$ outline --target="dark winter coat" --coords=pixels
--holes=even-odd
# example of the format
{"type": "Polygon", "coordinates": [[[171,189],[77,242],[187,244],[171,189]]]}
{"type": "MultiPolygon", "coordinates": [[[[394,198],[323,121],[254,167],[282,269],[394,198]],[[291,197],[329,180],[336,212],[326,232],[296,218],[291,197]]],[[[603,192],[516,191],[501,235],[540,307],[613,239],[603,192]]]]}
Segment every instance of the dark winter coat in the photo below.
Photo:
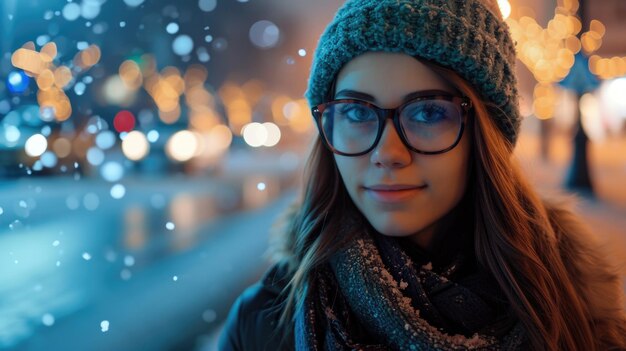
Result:
{"type": "MultiPolygon", "coordinates": [[[[549,214],[558,239],[558,247],[569,274],[583,300],[587,302],[590,315],[590,322],[603,327],[597,328],[597,338],[600,350],[614,350],[615,340],[623,339],[626,334],[626,314],[624,310],[624,295],[621,277],[609,262],[607,257],[594,238],[581,226],[571,211],[565,210],[559,206],[549,205],[549,214]]],[[[293,350],[293,335],[287,335],[288,343],[280,347],[280,341],[283,336],[273,332],[281,312],[279,294],[288,281],[285,270],[282,266],[274,266],[255,284],[243,292],[232,307],[220,339],[219,351],[293,350]]]]}
{"type": "Polygon", "coordinates": [[[274,332],[281,312],[279,295],[283,288],[288,282],[285,266],[280,265],[273,265],[258,282],[248,288],[240,295],[231,308],[229,315],[220,338],[218,350],[223,351],[254,351],[258,350],[268,351],[293,350],[293,339],[288,335],[282,349],[279,345],[283,335],[274,332]]]}

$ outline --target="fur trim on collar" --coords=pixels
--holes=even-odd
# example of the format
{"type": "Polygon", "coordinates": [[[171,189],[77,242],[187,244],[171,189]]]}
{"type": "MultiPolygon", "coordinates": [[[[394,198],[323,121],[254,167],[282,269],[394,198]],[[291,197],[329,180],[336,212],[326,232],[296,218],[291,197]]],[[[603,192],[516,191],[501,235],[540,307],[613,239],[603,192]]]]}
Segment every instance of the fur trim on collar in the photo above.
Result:
{"type": "Polygon", "coordinates": [[[571,197],[559,200],[546,200],[545,204],[551,224],[555,232],[560,253],[569,275],[574,285],[585,304],[594,333],[597,337],[599,350],[626,350],[626,313],[624,301],[623,281],[616,264],[610,260],[607,250],[568,207],[564,202],[572,203],[571,197]]]}

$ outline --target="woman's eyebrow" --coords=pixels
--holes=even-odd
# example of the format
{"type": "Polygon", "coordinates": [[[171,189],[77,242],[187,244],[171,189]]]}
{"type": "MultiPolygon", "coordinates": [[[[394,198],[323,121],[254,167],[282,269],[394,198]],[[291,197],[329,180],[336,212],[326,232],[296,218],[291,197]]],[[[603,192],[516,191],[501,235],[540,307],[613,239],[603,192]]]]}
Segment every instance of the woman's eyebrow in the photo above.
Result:
{"type": "MultiPolygon", "coordinates": [[[[376,104],[376,98],[369,94],[349,89],[344,89],[335,94],[335,99],[340,97],[345,98],[353,98],[368,101],[376,104]]],[[[433,89],[433,90],[416,91],[408,94],[403,98],[403,103],[413,99],[421,96],[436,95],[451,95],[451,92],[442,90],[433,89]]]]}
{"type": "Polygon", "coordinates": [[[347,89],[345,89],[340,91],[335,95],[335,99],[339,97],[349,98],[353,98],[368,101],[374,103],[376,102],[376,98],[369,94],[353,90],[347,89]]]}

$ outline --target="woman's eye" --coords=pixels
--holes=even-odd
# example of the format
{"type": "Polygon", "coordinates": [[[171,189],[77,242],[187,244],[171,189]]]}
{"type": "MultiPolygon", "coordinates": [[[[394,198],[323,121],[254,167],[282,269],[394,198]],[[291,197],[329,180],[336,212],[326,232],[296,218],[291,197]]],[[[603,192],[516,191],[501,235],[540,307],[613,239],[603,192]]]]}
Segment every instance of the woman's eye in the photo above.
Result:
{"type": "Polygon", "coordinates": [[[447,110],[445,107],[434,104],[420,104],[419,106],[415,106],[407,108],[403,113],[405,115],[409,117],[410,121],[414,122],[423,123],[435,123],[443,121],[447,118],[447,110]]]}
{"type": "Polygon", "coordinates": [[[368,122],[376,120],[376,114],[370,109],[366,107],[354,104],[350,104],[345,106],[340,109],[342,116],[346,117],[349,121],[354,122],[368,122]]]}

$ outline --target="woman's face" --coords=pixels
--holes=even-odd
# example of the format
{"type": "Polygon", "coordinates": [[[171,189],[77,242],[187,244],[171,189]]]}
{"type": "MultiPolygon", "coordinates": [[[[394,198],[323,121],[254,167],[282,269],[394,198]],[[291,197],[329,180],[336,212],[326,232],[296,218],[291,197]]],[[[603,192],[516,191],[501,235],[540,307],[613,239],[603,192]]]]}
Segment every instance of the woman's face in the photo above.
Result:
{"type": "MultiPolygon", "coordinates": [[[[387,120],[380,142],[370,153],[355,157],[335,155],[335,160],[344,183],[353,201],[374,228],[384,235],[410,237],[420,246],[428,248],[437,222],[457,205],[465,192],[469,160],[469,133],[465,132],[458,145],[449,152],[433,155],[423,155],[408,150],[402,142],[391,120],[387,120]],[[410,189],[406,190],[394,190],[399,187],[410,189]]],[[[382,108],[394,108],[400,105],[407,94],[428,90],[440,90],[454,94],[455,90],[432,70],[414,58],[405,54],[377,52],[370,52],[355,58],[343,67],[337,78],[335,99],[352,98],[371,102],[382,108]]]]}

